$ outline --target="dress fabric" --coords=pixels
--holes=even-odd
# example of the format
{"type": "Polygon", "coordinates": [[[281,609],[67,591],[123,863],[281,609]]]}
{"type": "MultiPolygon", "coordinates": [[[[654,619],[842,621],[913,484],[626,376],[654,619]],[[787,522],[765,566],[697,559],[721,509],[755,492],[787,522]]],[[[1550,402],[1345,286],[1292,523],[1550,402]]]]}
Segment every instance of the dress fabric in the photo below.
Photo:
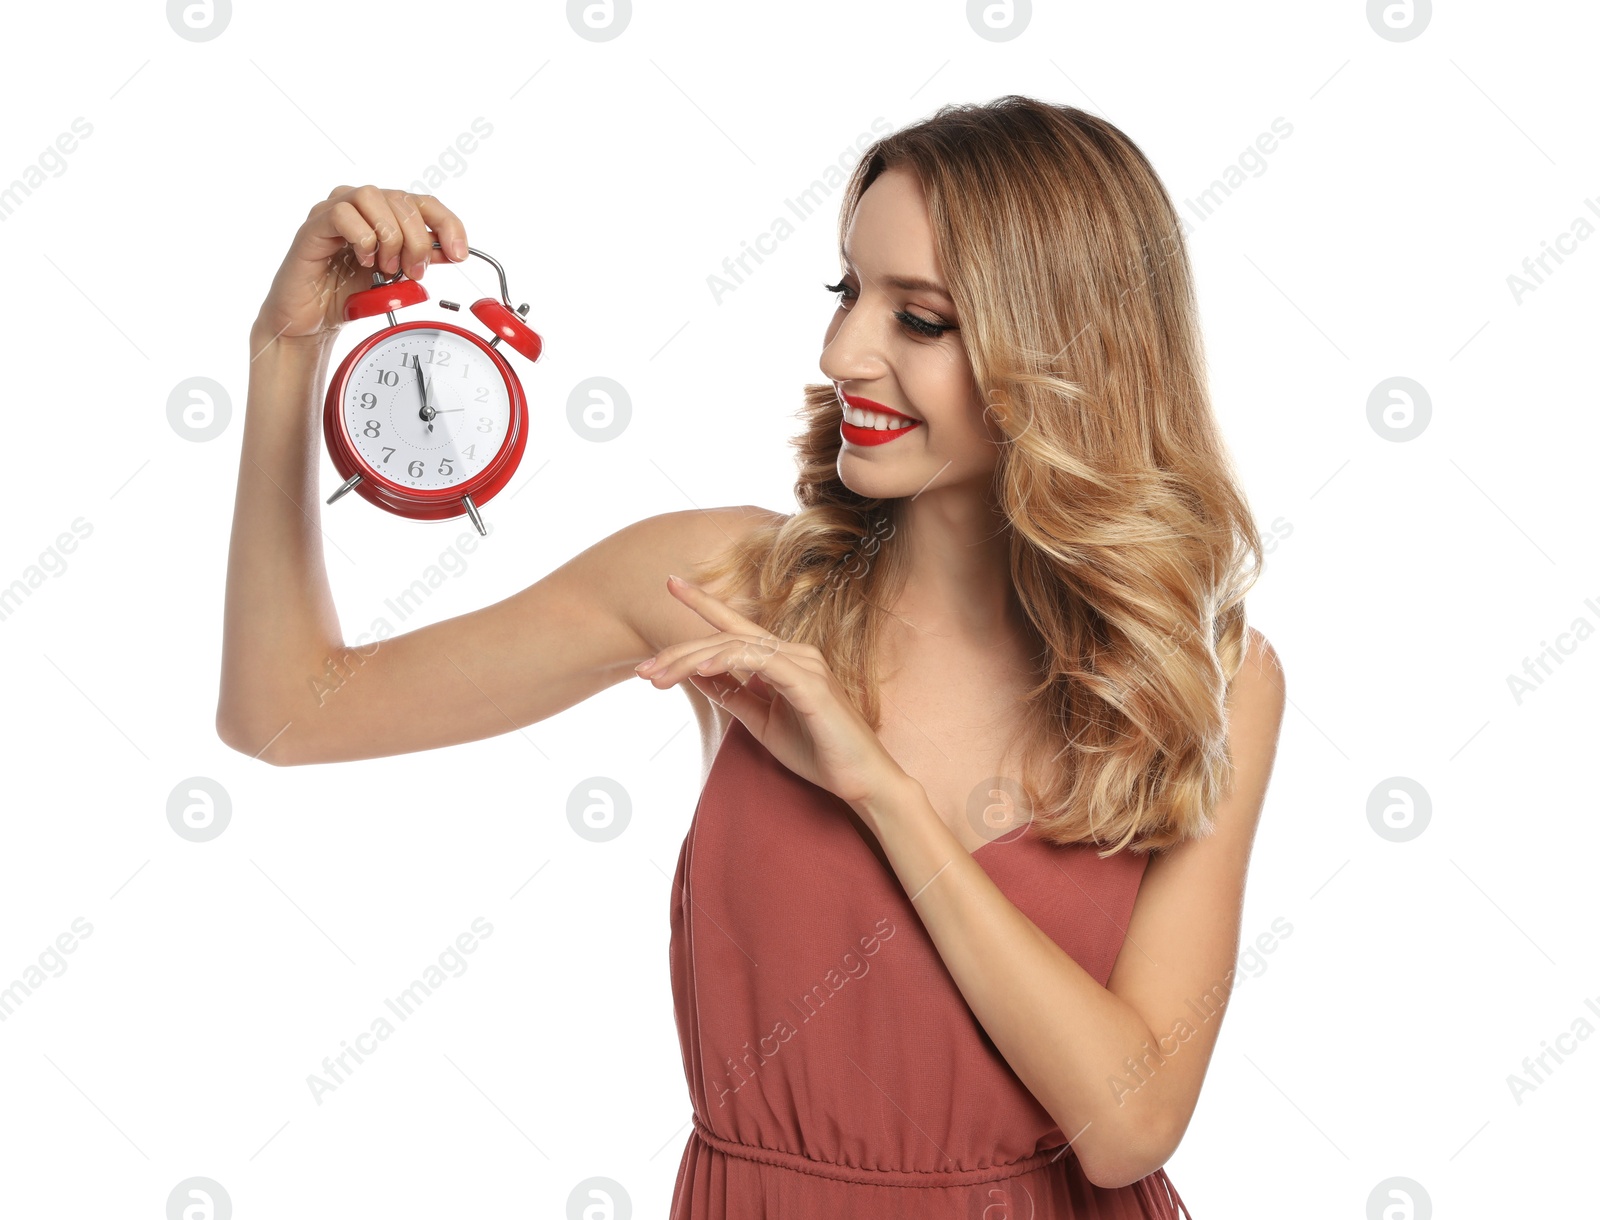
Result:
{"type": "MultiPolygon", "coordinates": [[[[788,770],[735,717],[724,734],[680,852],[671,895],[670,968],[678,1031],[693,1113],[669,1211],[671,1220],[1173,1220],[1190,1215],[1162,1169],[1128,1186],[1105,1190],[1089,1182],[1059,1127],[1018,1078],[967,1005],[896,875],[879,860],[839,798],[788,770]]],[[[1025,832],[981,845],[973,856],[1012,902],[1104,986],[1116,961],[1148,857],[1122,852],[1101,860],[1089,846],[1059,847],[1025,832]]]]}

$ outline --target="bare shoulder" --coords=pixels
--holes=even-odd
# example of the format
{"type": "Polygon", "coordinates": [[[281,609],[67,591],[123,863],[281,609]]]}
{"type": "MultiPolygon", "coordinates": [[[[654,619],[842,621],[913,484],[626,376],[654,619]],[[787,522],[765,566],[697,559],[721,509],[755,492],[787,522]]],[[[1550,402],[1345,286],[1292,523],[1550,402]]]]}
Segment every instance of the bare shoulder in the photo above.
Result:
{"type": "Polygon", "coordinates": [[[1248,854],[1275,761],[1286,700],[1286,686],[1283,665],[1267,637],[1253,627],[1246,627],[1242,662],[1227,694],[1228,748],[1233,767],[1232,789],[1216,811],[1217,838],[1248,854]]]}
{"type": "Polygon", "coordinates": [[[1239,842],[1247,845],[1261,810],[1261,802],[1274,765],[1286,700],[1286,684],[1283,666],[1269,640],[1254,627],[1246,627],[1244,656],[1227,693],[1228,750],[1234,768],[1233,791],[1217,812],[1218,829],[1234,834],[1239,842]]]}
{"type": "Polygon", "coordinates": [[[1230,688],[1229,702],[1236,714],[1243,714],[1259,721],[1271,721],[1274,737],[1286,700],[1286,680],[1281,660],[1268,639],[1254,627],[1246,627],[1245,656],[1230,688]]]}
{"type": "MultiPolygon", "coordinates": [[[[633,628],[655,650],[709,633],[709,626],[667,590],[666,577],[670,572],[693,580],[696,570],[728,550],[745,544],[757,529],[784,520],[785,514],[751,505],[673,511],[647,518],[630,527],[630,552],[643,592],[629,608],[633,628]]],[[[713,587],[712,592],[721,597],[747,591],[713,587]]]]}
{"type": "Polygon", "coordinates": [[[1242,660],[1226,694],[1227,749],[1231,767],[1227,790],[1213,812],[1212,832],[1157,853],[1150,866],[1150,875],[1164,879],[1156,885],[1174,885],[1169,876],[1185,877],[1175,888],[1194,894],[1213,887],[1218,893],[1231,893],[1230,886],[1240,885],[1264,806],[1265,796],[1275,764],[1286,698],[1284,670],[1275,650],[1263,634],[1247,626],[1242,660]]]}

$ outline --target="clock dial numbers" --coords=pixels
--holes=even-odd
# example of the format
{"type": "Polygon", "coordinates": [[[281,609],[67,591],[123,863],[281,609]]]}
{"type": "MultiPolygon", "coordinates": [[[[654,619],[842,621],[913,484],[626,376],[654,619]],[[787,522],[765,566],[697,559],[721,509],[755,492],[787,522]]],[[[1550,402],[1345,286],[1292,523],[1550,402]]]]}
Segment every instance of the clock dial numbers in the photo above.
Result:
{"type": "Polygon", "coordinates": [[[510,399],[503,376],[485,353],[459,334],[429,328],[411,328],[378,343],[351,370],[345,390],[343,421],[356,452],[376,471],[396,484],[422,490],[442,490],[461,485],[482,471],[503,445],[512,416],[510,399]]]}

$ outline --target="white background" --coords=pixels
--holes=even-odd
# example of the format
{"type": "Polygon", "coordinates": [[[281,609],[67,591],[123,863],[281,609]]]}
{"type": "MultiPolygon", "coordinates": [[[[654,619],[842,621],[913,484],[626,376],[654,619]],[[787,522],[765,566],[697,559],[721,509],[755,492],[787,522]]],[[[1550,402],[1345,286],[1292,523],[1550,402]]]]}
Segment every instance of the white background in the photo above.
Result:
{"type": "MultiPolygon", "coordinates": [[[[1566,1215],[1594,1140],[1600,1038],[1584,1041],[1518,1104],[1506,1079],[1600,1005],[1594,938],[1595,796],[1580,769],[1594,734],[1600,583],[1593,547],[1594,299],[1600,241],[1582,241],[1520,302],[1506,280],[1600,198],[1589,84],[1597,17],[1583,6],[1449,4],[1410,42],[1379,37],[1360,3],[1041,5],[1012,41],[979,38],[959,3],[638,4],[620,38],[579,38],[561,5],[308,2],[238,5],[220,38],[180,39],[158,3],[17,7],[11,22],[0,183],[19,177],[81,116],[94,130],[5,220],[8,420],[0,456],[11,508],[0,550],[0,585],[21,577],[79,516],[93,531],[0,627],[6,698],[6,812],[0,856],[0,987],[20,978],[79,917],[93,933],[0,1024],[6,1198],[18,1215],[161,1217],[176,1183],[201,1174],[223,1184],[238,1216],[564,1215],[573,1186],[594,1175],[620,1183],[638,1216],[664,1216],[690,1116],[666,973],[670,876],[698,794],[699,744],[685,696],[632,681],[526,730],[447,750],[330,766],[272,769],[215,738],[223,584],[255,311],[305,211],[338,184],[410,185],[480,116],[494,129],[435,191],[507,270],[548,350],[524,375],[535,424],[520,473],[483,511],[495,530],[403,629],[499,601],[624,524],[661,511],[752,503],[789,511],[800,386],[814,380],[836,266],[832,200],[719,304],[707,282],[881,116],[897,127],[951,102],[1025,93],[1102,113],[1140,143],[1183,208],[1282,117],[1294,131],[1191,236],[1218,414],[1272,553],[1248,610],[1285,662],[1290,702],[1242,919],[1246,945],[1281,917],[1294,929],[1235,994],[1195,1116],[1167,1170],[1196,1217],[1365,1216],[1379,1182],[1411,1178],[1439,1216],[1566,1215]],[[319,1106],[305,1082],[480,915],[495,926],[469,965],[319,1106]],[[621,382],[634,412],[623,436],[597,445],[566,424],[566,394],[591,375],[621,382]],[[599,774],[631,794],[627,833],[595,845],[568,827],[567,793],[599,774]],[[167,824],[168,794],[195,775],[230,793],[232,821],[211,843],[188,843],[167,824]],[[167,423],[168,393],[198,375],[227,389],[233,417],[218,439],[196,444],[167,423]],[[1416,440],[1389,441],[1367,422],[1368,393],[1394,375],[1425,386],[1433,416],[1416,440]],[[1368,823],[1369,794],[1397,775],[1428,792],[1432,821],[1410,842],[1389,842],[1368,823]],[[1507,677],[1581,618],[1561,667],[1519,700],[1507,677]]],[[[350,640],[469,527],[392,518],[352,495],[321,511],[331,583],[350,640]]],[[[479,262],[428,272],[431,293],[470,300],[494,287],[479,262]]],[[[375,323],[351,324],[336,357],[375,323]]]]}

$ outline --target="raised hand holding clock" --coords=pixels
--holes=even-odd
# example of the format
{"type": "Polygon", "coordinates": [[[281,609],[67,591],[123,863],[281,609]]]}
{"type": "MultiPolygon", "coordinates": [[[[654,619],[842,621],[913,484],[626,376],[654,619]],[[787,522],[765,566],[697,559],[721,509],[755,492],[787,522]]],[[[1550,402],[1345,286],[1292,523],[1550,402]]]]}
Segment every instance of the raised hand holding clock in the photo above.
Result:
{"type": "MultiPolygon", "coordinates": [[[[322,425],[330,458],[343,481],[326,502],[332,503],[351,490],[386,511],[415,520],[437,520],[469,515],[480,534],[487,534],[478,508],[505,487],[523,457],[529,429],[527,400],[517,375],[497,346],[502,342],[532,362],[540,357],[543,339],[524,322],[529,306],[512,307],[504,269],[490,255],[468,246],[462,222],[434,197],[367,186],[337,188],[311,210],[296,237],[252,329],[252,354],[275,342],[331,342],[344,322],[385,314],[388,324],[356,345],[329,380],[322,425]],[[500,298],[480,297],[468,309],[494,336],[486,341],[468,329],[441,321],[397,321],[394,312],[429,300],[419,280],[432,261],[465,261],[470,255],[489,261],[499,276],[500,298]],[[413,371],[419,380],[422,411],[400,384],[413,371]],[[359,287],[365,268],[370,268],[371,286],[359,287]]],[[[454,301],[440,301],[442,308],[460,310],[454,301]]]]}

